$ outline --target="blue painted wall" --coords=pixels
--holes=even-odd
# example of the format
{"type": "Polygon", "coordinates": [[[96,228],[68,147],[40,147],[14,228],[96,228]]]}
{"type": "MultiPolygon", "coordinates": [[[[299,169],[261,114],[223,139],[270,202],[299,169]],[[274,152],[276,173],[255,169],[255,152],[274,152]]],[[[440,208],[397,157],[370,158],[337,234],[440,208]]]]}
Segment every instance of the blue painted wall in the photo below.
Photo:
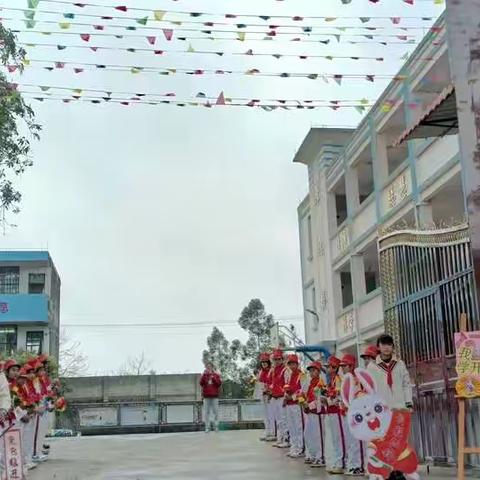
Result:
{"type": "Polygon", "coordinates": [[[47,262],[49,259],[49,253],[46,251],[0,251],[0,262],[27,262],[34,261],[36,262],[43,261],[47,262]]]}
{"type": "Polygon", "coordinates": [[[48,297],[44,295],[21,294],[17,295],[6,295],[0,294],[0,324],[23,323],[48,323],[48,297]]]}

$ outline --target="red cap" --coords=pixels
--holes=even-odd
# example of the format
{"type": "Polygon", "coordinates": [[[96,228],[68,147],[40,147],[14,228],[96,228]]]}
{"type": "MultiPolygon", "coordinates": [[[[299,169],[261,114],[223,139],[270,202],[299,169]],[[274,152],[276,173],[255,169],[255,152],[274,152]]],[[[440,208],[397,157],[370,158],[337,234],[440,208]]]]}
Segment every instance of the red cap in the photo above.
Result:
{"type": "Polygon", "coordinates": [[[260,362],[270,362],[270,354],[266,352],[260,354],[260,362]]]}
{"type": "Polygon", "coordinates": [[[20,365],[16,360],[12,359],[8,359],[5,363],[3,368],[6,373],[11,367],[16,366],[20,367],[20,365]]]}
{"type": "Polygon", "coordinates": [[[320,362],[316,361],[314,361],[308,365],[307,370],[314,369],[314,368],[320,371],[322,367],[320,362]]]}
{"type": "Polygon", "coordinates": [[[280,350],[274,350],[272,356],[273,359],[283,359],[283,352],[280,350]]]}
{"type": "Polygon", "coordinates": [[[373,345],[370,345],[366,347],[364,351],[360,356],[362,358],[367,357],[376,358],[379,352],[377,346],[373,345]]]}
{"type": "Polygon", "coordinates": [[[332,367],[337,368],[340,366],[341,362],[338,358],[332,355],[328,359],[327,365],[332,367]]]}
{"type": "Polygon", "coordinates": [[[37,359],[39,362],[44,363],[48,363],[49,361],[50,360],[48,355],[44,354],[40,354],[37,359]]]}
{"type": "Polygon", "coordinates": [[[22,369],[26,375],[28,373],[31,371],[36,369],[36,366],[31,362],[27,362],[22,368],[22,369]]]}
{"type": "Polygon", "coordinates": [[[297,355],[295,354],[290,354],[292,355],[288,355],[287,359],[287,363],[294,363],[299,364],[299,359],[297,355]]]}
{"type": "Polygon", "coordinates": [[[41,368],[44,368],[44,366],[42,362],[37,359],[35,359],[31,362],[29,362],[29,363],[34,370],[36,371],[41,368]]]}
{"type": "Polygon", "coordinates": [[[341,364],[344,365],[348,365],[352,367],[355,367],[357,362],[356,361],[356,357],[350,354],[346,354],[342,357],[341,362],[341,364]]]}

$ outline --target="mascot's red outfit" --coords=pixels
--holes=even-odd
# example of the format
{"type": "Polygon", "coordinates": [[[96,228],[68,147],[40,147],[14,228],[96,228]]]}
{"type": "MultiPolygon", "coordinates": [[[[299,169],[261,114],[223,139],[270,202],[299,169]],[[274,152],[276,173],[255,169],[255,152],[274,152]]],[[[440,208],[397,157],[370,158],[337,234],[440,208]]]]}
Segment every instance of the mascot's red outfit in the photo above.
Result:
{"type": "Polygon", "coordinates": [[[399,471],[406,474],[411,474],[417,471],[418,463],[418,459],[416,454],[408,443],[409,433],[410,435],[411,412],[407,410],[398,410],[394,409],[391,422],[388,430],[385,436],[381,439],[372,441],[370,446],[374,446],[376,450],[373,456],[369,458],[368,471],[371,474],[381,475],[385,480],[389,477],[392,471],[399,471]],[[370,462],[373,458],[375,461],[375,465],[370,462]],[[384,463],[382,467],[377,466],[379,463],[384,463]]]}

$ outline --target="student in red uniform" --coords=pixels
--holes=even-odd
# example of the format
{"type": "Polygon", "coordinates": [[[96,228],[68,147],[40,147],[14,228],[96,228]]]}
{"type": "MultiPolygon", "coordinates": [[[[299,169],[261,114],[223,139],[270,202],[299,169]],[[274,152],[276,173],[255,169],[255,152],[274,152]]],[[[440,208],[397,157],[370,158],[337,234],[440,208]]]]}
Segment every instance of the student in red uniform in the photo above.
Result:
{"type": "MultiPolygon", "coordinates": [[[[354,438],[349,427],[348,427],[346,414],[347,412],[347,406],[343,404],[342,415],[343,429],[345,437],[346,455],[345,461],[346,475],[353,476],[364,476],[364,451],[362,442],[354,438]]],[[[346,353],[341,360],[342,371],[344,376],[350,373],[350,374],[354,375],[354,371],[356,366],[356,360],[355,356],[346,353]]],[[[360,385],[357,381],[358,386],[357,389],[360,390],[360,385]]]]}
{"type": "Polygon", "coordinates": [[[271,406],[271,399],[268,390],[269,380],[271,368],[270,353],[262,353],[260,356],[260,369],[256,377],[255,398],[261,400],[264,408],[264,420],[265,430],[264,434],[259,440],[270,442],[271,441],[276,441],[275,430],[272,407],[271,406]]]}
{"type": "Polygon", "coordinates": [[[325,416],[325,422],[326,426],[325,431],[326,455],[326,460],[327,472],[331,474],[343,474],[344,470],[345,452],[345,437],[341,415],[341,379],[339,375],[340,361],[336,356],[330,356],[328,360],[327,367],[328,382],[325,391],[327,413],[325,416]]]}
{"type": "Polygon", "coordinates": [[[302,394],[305,401],[303,405],[305,416],[305,427],[304,434],[306,454],[305,463],[311,465],[312,468],[325,467],[323,429],[321,411],[321,406],[317,400],[317,391],[323,389],[324,385],[322,379],[320,378],[321,366],[320,362],[312,362],[307,368],[310,377],[306,383],[302,394]]]}
{"type": "Polygon", "coordinates": [[[303,413],[296,396],[301,392],[301,384],[303,373],[299,367],[299,359],[297,355],[293,354],[287,357],[287,370],[285,373],[285,386],[284,386],[287,421],[287,427],[289,432],[290,442],[290,449],[288,456],[292,458],[298,458],[303,456],[304,445],[303,442],[303,413]]]}
{"type": "Polygon", "coordinates": [[[222,381],[219,373],[215,371],[213,364],[208,362],[205,370],[201,377],[200,382],[202,389],[205,430],[206,433],[210,432],[211,427],[213,426],[214,430],[218,432],[218,410],[220,389],[222,384],[222,381]]]}
{"type": "Polygon", "coordinates": [[[273,365],[270,374],[268,391],[270,396],[274,422],[275,422],[277,442],[272,445],[279,448],[289,448],[287,423],[286,418],[286,410],[284,404],[284,392],[286,368],[284,362],[283,352],[280,350],[275,350],[272,355],[273,365]]]}

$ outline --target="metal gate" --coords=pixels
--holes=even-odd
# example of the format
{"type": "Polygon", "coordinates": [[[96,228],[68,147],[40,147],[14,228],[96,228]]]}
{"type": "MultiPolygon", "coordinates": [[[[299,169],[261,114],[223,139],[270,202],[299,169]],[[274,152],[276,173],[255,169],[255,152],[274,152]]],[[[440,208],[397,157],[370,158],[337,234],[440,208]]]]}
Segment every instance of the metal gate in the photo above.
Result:
{"type": "MultiPolygon", "coordinates": [[[[457,424],[456,419],[457,407],[454,395],[455,361],[454,332],[458,331],[460,313],[468,314],[469,329],[480,329],[475,292],[468,226],[464,224],[453,228],[429,231],[403,230],[384,235],[379,238],[380,275],[383,294],[386,331],[394,336],[400,354],[406,363],[414,383],[415,416],[413,433],[418,453],[426,460],[431,459],[442,462],[453,462],[456,457],[457,424]]],[[[467,433],[471,440],[480,438],[480,411],[477,404],[472,405],[471,420],[467,433]]],[[[472,459],[472,463],[479,463],[477,459],[472,459]]]]}

